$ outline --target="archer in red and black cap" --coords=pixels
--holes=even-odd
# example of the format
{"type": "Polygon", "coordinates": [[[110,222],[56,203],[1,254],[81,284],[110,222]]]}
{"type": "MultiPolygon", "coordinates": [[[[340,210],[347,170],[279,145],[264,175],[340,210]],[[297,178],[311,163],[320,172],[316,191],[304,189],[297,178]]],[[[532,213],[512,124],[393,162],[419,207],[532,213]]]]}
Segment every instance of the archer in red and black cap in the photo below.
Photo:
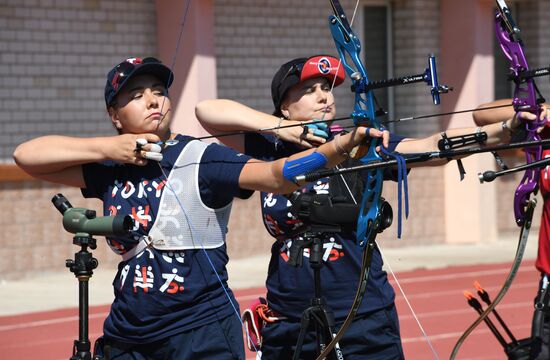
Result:
{"type": "Polygon", "coordinates": [[[294,86],[309,79],[319,77],[326,77],[332,85],[333,81],[335,87],[341,84],[345,79],[345,73],[343,67],[339,65],[339,60],[334,57],[326,55],[318,55],[308,58],[300,58],[294,59],[282,65],[273,78],[271,86],[271,93],[275,109],[274,116],[282,116],[280,108],[283,101],[288,91],[294,86]]]}

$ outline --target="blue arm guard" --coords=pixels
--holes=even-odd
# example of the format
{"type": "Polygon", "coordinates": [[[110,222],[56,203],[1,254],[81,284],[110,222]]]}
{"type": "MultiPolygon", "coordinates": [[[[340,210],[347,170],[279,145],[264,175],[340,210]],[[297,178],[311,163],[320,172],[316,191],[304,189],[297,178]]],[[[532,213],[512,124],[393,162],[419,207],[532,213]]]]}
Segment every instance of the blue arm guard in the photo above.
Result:
{"type": "Polygon", "coordinates": [[[283,177],[288,180],[294,182],[294,178],[299,175],[312,171],[324,168],[328,160],[326,156],[323,154],[316,151],[308,155],[294,160],[286,161],[283,167],[283,177]]]}

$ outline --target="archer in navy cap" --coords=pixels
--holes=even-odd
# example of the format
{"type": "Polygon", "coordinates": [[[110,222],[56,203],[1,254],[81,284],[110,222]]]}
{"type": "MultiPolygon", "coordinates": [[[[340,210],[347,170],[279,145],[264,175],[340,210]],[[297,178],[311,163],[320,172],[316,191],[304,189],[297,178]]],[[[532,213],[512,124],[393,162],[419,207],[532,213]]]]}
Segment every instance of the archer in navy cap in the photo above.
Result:
{"type": "Polygon", "coordinates": [[[128,81],[131,78],[140,74],[151,74],[158,78],[165,86],[167,90],[172,83],[174,76],[173,72],[166,66],[162,64],[160,60],[152,57],[148,57],[146,58],[128,58],[114,67],[108,74],[105,89],[105,102],[107,107],[113,105],[115,97],[128,81]]]}

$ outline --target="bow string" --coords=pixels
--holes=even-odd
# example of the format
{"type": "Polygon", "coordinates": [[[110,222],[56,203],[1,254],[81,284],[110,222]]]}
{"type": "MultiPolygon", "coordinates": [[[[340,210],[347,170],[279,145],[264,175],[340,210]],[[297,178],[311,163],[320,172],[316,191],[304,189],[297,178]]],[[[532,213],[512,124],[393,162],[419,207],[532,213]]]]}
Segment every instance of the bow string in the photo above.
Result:
{"type": "MultiPolygon", "coordinates": [[[[172,192],[177,200],[180,209],[186,218],[190,228],[193,242],[197,241],[199,246],[207,260],[209,265],[222,289],[240,323],[249,341],[248,341],[256,351],[258,350],[251,338],[239,312],[239,306],[235,302],[230,294],[230,291],[226,284],[222,281],[222,277],[215,268],[212,258],[210,257],[202,239],[193,235],[197,232],[191,222],[183,205],[183,200],[178,197],[169,180],[168,176],[162,167],[160,162],[157,163],[162,173],[166,180],[166,189],[172,192]]],[[[191,0],[187,0],[185,4],[184,11],[181,19],[179,33],[171,63],[170,69],[174,69],[177,59],[181,42],[183,38],[184,30],[187,17],[191,3],[191,0]]],[[[160,108],[164,109],[164,100],[160,108]]],[[[167,143],[172,140],[169,140],[164,143],[167,143]]],[[[175,143],[178,141],[173,141],[171,142],[175,143]]]]}

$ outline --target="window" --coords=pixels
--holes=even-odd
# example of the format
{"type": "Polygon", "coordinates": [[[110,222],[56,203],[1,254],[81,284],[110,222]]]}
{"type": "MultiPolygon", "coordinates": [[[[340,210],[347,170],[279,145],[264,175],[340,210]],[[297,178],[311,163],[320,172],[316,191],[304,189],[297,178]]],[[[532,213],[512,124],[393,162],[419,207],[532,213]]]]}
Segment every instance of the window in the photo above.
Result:
{"type": "MultiPolygon", "coordinates": [[[[362,34],[361,38],[363,47],[363,53],[362,55],[368,70],[369,80],[374,81],[387,79],[393,77],[392,34],[391,7],[389,3],[383,4],[367,4],[363,7],[360,21],[362,25],[362,34]]],[[[393,118],[394,108],[393,88],[374,89],[374,94],[381,108],[388,113],[389,118],[393,118]]]]}

